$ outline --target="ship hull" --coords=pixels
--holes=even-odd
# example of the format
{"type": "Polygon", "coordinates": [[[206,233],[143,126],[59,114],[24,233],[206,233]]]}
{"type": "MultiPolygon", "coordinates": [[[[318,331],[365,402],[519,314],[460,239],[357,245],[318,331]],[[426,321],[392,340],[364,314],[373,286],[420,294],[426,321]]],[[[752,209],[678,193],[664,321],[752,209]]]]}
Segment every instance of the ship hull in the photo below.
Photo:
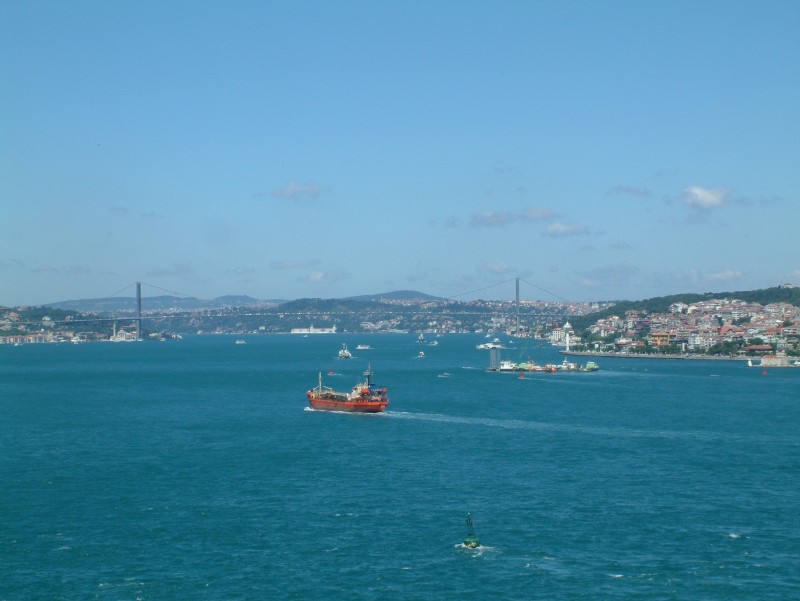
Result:
{"type": "Polygon", "coordinates": [[[323,399],[308,393],[308,398],[310,407],[315,410],[361,413],[379,413],[384,411],[388,405],[388,400],[358,400],[354,401],[323,399]]]}

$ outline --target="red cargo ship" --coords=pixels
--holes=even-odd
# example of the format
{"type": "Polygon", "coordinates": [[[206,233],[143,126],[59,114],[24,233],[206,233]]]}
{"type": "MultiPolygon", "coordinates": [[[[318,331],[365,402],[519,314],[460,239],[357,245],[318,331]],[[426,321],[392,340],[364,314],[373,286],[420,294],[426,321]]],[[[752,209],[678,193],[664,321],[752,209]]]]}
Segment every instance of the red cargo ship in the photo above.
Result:
{"type": "Polygon", "coordinates": [[[378,413],[384,411],[388,405],[389,401],[386,387],[375,386],[371,381],[372,374],[371,367],[363,373],[365,381],[355,385],[351,392],[338,392],[328,387],[322,387],[322,376],[320,372],[318,387],[306,391],[310,407],[317,410],[369,413],[378,413]]]}

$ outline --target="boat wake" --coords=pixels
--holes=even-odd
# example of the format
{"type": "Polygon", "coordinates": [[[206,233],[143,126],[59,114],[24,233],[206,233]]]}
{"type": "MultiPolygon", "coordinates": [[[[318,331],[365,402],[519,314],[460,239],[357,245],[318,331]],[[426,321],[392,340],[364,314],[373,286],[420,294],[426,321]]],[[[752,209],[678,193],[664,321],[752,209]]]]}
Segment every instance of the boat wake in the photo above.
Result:
{"type": "Polygon", "coordinates": [[[468,425],[473,425],[514,430],[526,430],[548,432],[582,433],[588,435],[625,438],[682,439],[697,440],[726,440],[733,441],[745,439],[749,441],[782,442],[780,438],[766,436],[755,436],[743,437],[739,435],[720,432],[700,431],[641,430],[635,429],[579,425],[581,424],[562,424],[511,419],[500,419],[484,417],[468,417],[431,413],[419,413],[388,411],[383,414],[396,419],[405,419],[468,425]]]}
{"type": "Polygon", "coordinates": [[[324,413],[328,413],[342,415],[349,415],[365,417],[378,417],[386,415],[389,412],[364,412],[350,411],[342,410],[342,411],[327,409],[322,409],[318,410],[308,406],[306,406],[302,409],[307,412],[324,413]]]}

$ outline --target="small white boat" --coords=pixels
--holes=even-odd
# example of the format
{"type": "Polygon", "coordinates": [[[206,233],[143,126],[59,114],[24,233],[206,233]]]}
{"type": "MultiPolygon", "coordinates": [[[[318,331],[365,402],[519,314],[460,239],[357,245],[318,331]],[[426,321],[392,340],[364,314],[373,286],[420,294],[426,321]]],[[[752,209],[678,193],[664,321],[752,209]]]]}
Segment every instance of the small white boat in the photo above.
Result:
{"type": "Polygon", "coordinates": [[[348,359],[352,357],[352,353],[347,349],[347,345],[344,343],[342,344],[342,348],[338,353],[338,357],[342,359],[348,359]]]}
{"type": "Polygon", "coordinates": [[[235,342],[236,345],[243,345],[247,344],[245,340],[241,339],[237,339],[235,342]]]}
{"type": "Polygon", "coordinates": [[[368,350],[372,348],[369,345],[365,344],[360,344],[355,348],[358,350],[368,350]]]}

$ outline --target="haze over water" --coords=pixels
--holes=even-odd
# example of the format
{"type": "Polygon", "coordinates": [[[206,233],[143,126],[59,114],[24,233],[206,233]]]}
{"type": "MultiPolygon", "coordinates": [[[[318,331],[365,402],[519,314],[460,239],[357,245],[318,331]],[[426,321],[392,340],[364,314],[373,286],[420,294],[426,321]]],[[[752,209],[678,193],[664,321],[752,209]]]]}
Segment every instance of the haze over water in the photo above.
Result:
{"type": "MultiPolygon", "coordinates": [[[[422,346],[412,334],[363,336],[251,336],[243,346],[226,336],[190,336],[179,342],[118,344],[40,345],[0,348],[0,480],[4,488],[0,500],[0,599],[439,599],[465,595],[503,599],[792,599],[800,596],[800,404],[800,371],[748,369],[742,362],[602,359],[600,372],[516,375],[487,373],[488,355],[474,346],[485,339],[470,335],[441,337],[437,347],[422,346]],[[371,362],[376,382],[389,388],[391,403],[387,414],[368,416],[308,411],[304,393],[323,371],[326,385],[347,390],[371,362]],[[483,547],[474,553],[461,548],[467,511],[472,513],[483,547]],[[342,342],[372,345],[348,361],[335,359],[342,342]]],[[[520,341],[504,355],[514,360],[561,361],[554,349],[520,341]]]]}

